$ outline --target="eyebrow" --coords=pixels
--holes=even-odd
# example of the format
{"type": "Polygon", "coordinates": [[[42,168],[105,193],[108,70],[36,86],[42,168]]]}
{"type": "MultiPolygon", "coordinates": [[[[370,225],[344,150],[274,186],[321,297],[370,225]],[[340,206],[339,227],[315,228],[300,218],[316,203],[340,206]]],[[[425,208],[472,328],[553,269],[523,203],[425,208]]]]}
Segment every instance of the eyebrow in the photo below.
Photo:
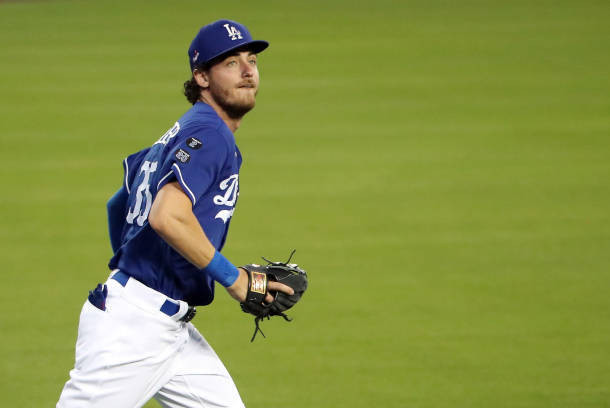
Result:
{"type": "MultiPolygon", "coordinates": [[[[236,50],[232,52],[225,55],[225,58],[228,58],[234,56],[239,56],[240,53],[248,50],[238,51],[240,50],[236,50]]],[[[248,56],[255,55],[257,55],[258,54],[250,50],[248,52],[248,56]]]]}

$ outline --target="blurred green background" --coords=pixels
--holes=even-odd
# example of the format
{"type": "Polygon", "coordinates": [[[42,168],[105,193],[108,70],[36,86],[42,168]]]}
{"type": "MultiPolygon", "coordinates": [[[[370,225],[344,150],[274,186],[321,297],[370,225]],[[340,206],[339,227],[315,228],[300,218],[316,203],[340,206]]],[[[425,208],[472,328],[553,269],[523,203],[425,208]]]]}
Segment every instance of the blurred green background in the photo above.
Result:
{"type": "Polygon", "coordinates": [[[610,24],[608,1],[311,1],[307,2],[103,1],[0,2],[0,60],[1,232],[0,361],[2,406],[15,407],[54,406],[72,367],[79,311],[88,291],[105,278],[110,250],[106,232],[105,203],[122,181],[122,157],[156,141],[189,106],[180,90],[188,75],[186,51],[199,26],[219,18],[231,18],[246,24],[254,35],[272,43],[259,60],[262,82],[256,109],[247,116],[236,136],[244,157],[240,199],[224,253],[237,264],[255,261],[261,255],[282,260],[295,247],[295,260],[310,271],[311,289],[291,314],[295,322],[264,321],[265,338],[249,343],[254,324],[224,292],[193,321],[227,364],[248,407],[610,407],[610,24]]]}

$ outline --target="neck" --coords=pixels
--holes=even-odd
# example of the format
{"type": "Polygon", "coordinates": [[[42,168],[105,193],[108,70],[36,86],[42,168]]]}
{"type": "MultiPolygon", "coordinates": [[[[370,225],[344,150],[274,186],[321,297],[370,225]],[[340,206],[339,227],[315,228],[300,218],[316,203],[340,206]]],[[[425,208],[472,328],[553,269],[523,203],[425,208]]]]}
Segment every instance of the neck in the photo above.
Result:
{"type": "Polygon", "coordinates": [[[230,117],[224,109],[214,101],[214,99],[210,97],[206,97],[206,95],[201,95],[200,101],[205,103],[212,107],[219,116],[225,123],[230,130],[234,133],[236,132],[240,125],[243,117],[238,118],[234,118],[230,117]]]}

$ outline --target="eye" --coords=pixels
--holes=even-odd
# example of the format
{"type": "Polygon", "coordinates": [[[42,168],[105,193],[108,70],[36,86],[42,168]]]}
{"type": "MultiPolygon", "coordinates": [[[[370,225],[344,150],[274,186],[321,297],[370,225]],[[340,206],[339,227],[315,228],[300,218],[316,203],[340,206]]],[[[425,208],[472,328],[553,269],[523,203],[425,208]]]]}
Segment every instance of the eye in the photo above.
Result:
{"type": "Polygon", "coordinates": [[[249,61],[250,64],[255,65],[256,65],[257,61],[257,59],[255,58],[251,58],[249,61]]]}
{"type": "Polygon", "coordinates": [[[229,66],[234,66],[237,62],[235,60],[231,60],[229,61],[228,61],[226,65],[229,66]]]}

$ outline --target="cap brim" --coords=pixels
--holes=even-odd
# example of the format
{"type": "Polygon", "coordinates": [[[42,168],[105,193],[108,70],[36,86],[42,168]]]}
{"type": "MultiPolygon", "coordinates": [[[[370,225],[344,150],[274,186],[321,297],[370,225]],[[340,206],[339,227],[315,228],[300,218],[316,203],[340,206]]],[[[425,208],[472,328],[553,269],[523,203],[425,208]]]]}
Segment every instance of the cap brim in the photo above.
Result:
{"type": "Polygon", "coordinates": [[[224,50],[220,53],[209,58],[205,63],[205,65],[209,65],[220,59],[224,56],[233,52],[239,49],[249,50],[255,53],[259,53],[266,49],[269,45],[268,41],[260,40],[255,40],[240,44],[226,50],[224,50]]]}

